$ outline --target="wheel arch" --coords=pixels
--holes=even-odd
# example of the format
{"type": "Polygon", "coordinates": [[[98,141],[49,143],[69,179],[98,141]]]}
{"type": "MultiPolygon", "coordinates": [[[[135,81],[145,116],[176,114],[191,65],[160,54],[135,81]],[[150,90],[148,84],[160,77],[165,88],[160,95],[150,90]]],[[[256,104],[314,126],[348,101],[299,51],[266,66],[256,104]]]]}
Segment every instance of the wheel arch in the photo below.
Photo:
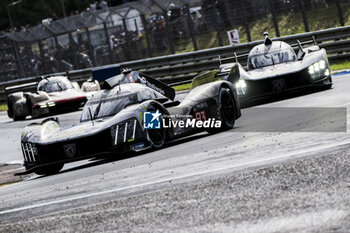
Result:
{"type": "Polygon", "coordinates": [[[233,84],[227,82],[223,82],[220,86],[220,87],[219,91],[222,88],[226,88],[230,89],[230,93],[234,101],[235,109],[235,119],[238,119],[241,115],[240,103],[239,101],[235,87],[234,88],[233,84]]]}
{"type": "MultiPolygon", "coordinates": [[[[170,114],[166,107],[165,108],[162,104],[155,100],[148,100],[148,101],[141,103],[140,106],[143,105],[146,107],[145,111],[154,110],[149,107],[152,106],[157,109],[161,109],[160,110],[163,115],[168,115],[170,114]]],[[[165,130],[165,134],[166,136],[165,141],[169,140],[168,139],[173,137],[174,133],[172,128],[166,128],[165,130]]],[[[143,129],[143,126],[142,127],[143,129]]]]}

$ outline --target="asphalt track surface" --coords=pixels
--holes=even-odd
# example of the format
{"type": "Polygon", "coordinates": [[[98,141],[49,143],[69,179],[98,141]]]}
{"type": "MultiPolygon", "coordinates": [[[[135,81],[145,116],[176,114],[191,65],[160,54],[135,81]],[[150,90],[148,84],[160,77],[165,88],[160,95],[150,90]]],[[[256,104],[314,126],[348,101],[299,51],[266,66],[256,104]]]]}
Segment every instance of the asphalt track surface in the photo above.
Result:
{"type": "MultiPolygon", "coordinates": [[[[333,89],[319,92],[312,92],[304,95],[296,94],[288,98],[245,109],[233,130],[213,135],[201,133],[172,142],[160,150],[148,151],[123,157],[117,156],[103,160],[87,160],[65,165],[60,174],[44,177],[33,175],[24,181],[0,188],[0,232],[20,231],[25,232],[74,232],[78,231],[91,232],[101,231],[138,232],[341,232],[350,232],[350,186],[349,151],[350,136],[347,132],[348,127],[350,99],[350,74],[334,77],[333,89]],[[281,115],[271,114],[271,108],[277,108],[281,115]],[[318,113],[309,117],[308,112],[318,113]],[[290,113],[291,108],[296,114],[290,113]],[[304,117],[310,120],[303,121],[304,117]]],[[[13,122],[4,115],[0,115],[0,145],[1,151],[0,162],[22,160],[19,144],[19,136],[24,126],[37,120],[28,120],[20,122],[13,122]]],[[[79,121],[80,112],[58,115],[63,126],[79,121]]]]}

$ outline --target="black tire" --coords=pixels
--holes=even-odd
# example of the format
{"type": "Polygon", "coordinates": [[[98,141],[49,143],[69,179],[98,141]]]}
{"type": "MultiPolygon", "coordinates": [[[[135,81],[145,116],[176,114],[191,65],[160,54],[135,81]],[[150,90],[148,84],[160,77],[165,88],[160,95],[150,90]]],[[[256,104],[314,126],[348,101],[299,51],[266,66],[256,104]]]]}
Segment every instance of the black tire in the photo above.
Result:
{"type": "Polygon", "coordinates": [[[330,76],[328,80],[330,83],[331,84],[327,84],[323,86],[323,88],[324,90],[331,89],[332,85],[333,85],[332,80],[332,79],[330,76]]]}
{"type": "Polygon", "coordinates": [[[7,104],[8,102],[8,108],[7,113],[9,118],[13,118],[13,109],[12,104],[10,100],[8,100],[7,104]]]}
{"type": "Polygon", "coordinates": [[[231,93],[230,89],[223,87],[222,87],[219,92],[219,96],[218,94],[219,99],[220,113],[219,111],[221,122],[221,128],[217,129],[208,129],[209,134],[210,133],[215,133],[231,129],[234,127],[236,115],[235,110],[235,104],[232,93],[231,93]]]}
{"type": "Polygon", "coordinates": [[[15,107],[11,104],[9,104],[9,109],[11,106],[12,113],[12,117],[14,121],[25,120],[26,118],[26,116],[17,116],[16,117],[15,112],[13,108],[15,107]]]}
{"type": "Polygon", "coordinates": [[[32,103],[30,99],[27,97],[26,100],[26,106],[28,115],[29,115],[33,118],[34,118],[33,115],[32,107],[32,103]]]}
{"type": "MultiPolygon", "coordinates": [[[[147,132],[146,130],[149,139],[151,143],[153,148],[159,148],[163,146],[166,139],[166,133],[165,129],[162,125],[162,120],[160,129],[147,129],[147,132]]],[[[155,111],[159,110],[160,113],[163,113],[161,109],[153,106],[151,106],[146,110],[151,111],[155,111]]]]}
{"type": "Polygon", "coordinates": [[[57,163],[59,164],[54,164],[39,168],[39,169],[34,172],[38,175],[51,175],[56,174],[63,168],[64,164],[62,163],[57,163]]]}

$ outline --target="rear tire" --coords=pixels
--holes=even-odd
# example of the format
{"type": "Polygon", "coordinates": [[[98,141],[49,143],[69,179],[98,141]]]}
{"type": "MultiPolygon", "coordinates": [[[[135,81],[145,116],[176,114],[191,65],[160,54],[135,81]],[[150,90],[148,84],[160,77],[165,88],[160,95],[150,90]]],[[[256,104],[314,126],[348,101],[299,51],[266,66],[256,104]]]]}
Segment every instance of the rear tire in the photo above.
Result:
{"type": "Polygon", "coordinates": [[[231,129],[234,127],[236,115],[235,110],[235,103],[232,95],[230,89],[223,87],[222,87],[219,92],[219,99],[220,113],[219,111],[221,122],[221,126],[220,128],[210,129],[206,130],[210,133],[215,133],[231,129]]]}
{"type": "Polygon", "coordinates": [[[12,104],[8,99],[8,108],[7,113],[9,118],[13,118],[13,109],[12,104]]]}
{"type": "Polygon", "coordinates": [[[16,116],[15,114],[14,107],[11,103],[12,116],[14,121],[25,120],[26,118],[26,116],[16,116]]]}
{"type": "Polygon", "coordinates": [[[56,174],[63,168],[64,164],[62,163],[57,163],[59,164],[54,164],[39,168],[39,169],[34,172],[38,175],[51,175],[56,174]]]}

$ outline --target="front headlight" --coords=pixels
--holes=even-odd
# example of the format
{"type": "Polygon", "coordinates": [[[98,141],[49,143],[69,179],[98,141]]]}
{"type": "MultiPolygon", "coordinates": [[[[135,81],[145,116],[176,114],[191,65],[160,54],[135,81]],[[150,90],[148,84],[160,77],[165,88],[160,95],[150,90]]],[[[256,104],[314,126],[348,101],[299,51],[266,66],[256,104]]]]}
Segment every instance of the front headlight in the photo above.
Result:
{"type": "Polygon", "coordinates": [[[319,65],[321,70],[324,70],[326,67],[326,62],[324,60],[320,60],[322,61],[319,61],[319,65]]]}
{"type": "Polygon", "coordinates": [[[328,68],[327,69],[327,64],[325,60],[321,60],[313,64],[308,67],[308,72],[310,75],[312,79],[316,79],[321,78],[325,76],[329,76],[330,72],[328,68]]]}
{"type": "Polygon", "coordinates": [[[314,67],[312,64],[308,69],[309,74],[312,75],[313,75],[315,71],[314,72],[314,67]]]}
{"type": "Polygon", "coordinates": [[[329,76],[330,74],[330,70],[328,69],[326,69],[325,74],[325,76],[329,76]]]}
{"type": "Polygon", "coordinates": [[[237,92],[238,95],[245,95],[246,93],[247,84],[246,84],[245,80],[241,79],[240,79],[235,85],[237,92]]]}
{"type": "Polygon", "coordinates": [[[49,107],[53,107],[57,104],[54,102],[49,102],[48,105],[49,107]]]}
{"type": "Polygon", "coordinates": [[[40,108],[46,108],[47,107],[46,103],[39,103],[40,108]]]}

